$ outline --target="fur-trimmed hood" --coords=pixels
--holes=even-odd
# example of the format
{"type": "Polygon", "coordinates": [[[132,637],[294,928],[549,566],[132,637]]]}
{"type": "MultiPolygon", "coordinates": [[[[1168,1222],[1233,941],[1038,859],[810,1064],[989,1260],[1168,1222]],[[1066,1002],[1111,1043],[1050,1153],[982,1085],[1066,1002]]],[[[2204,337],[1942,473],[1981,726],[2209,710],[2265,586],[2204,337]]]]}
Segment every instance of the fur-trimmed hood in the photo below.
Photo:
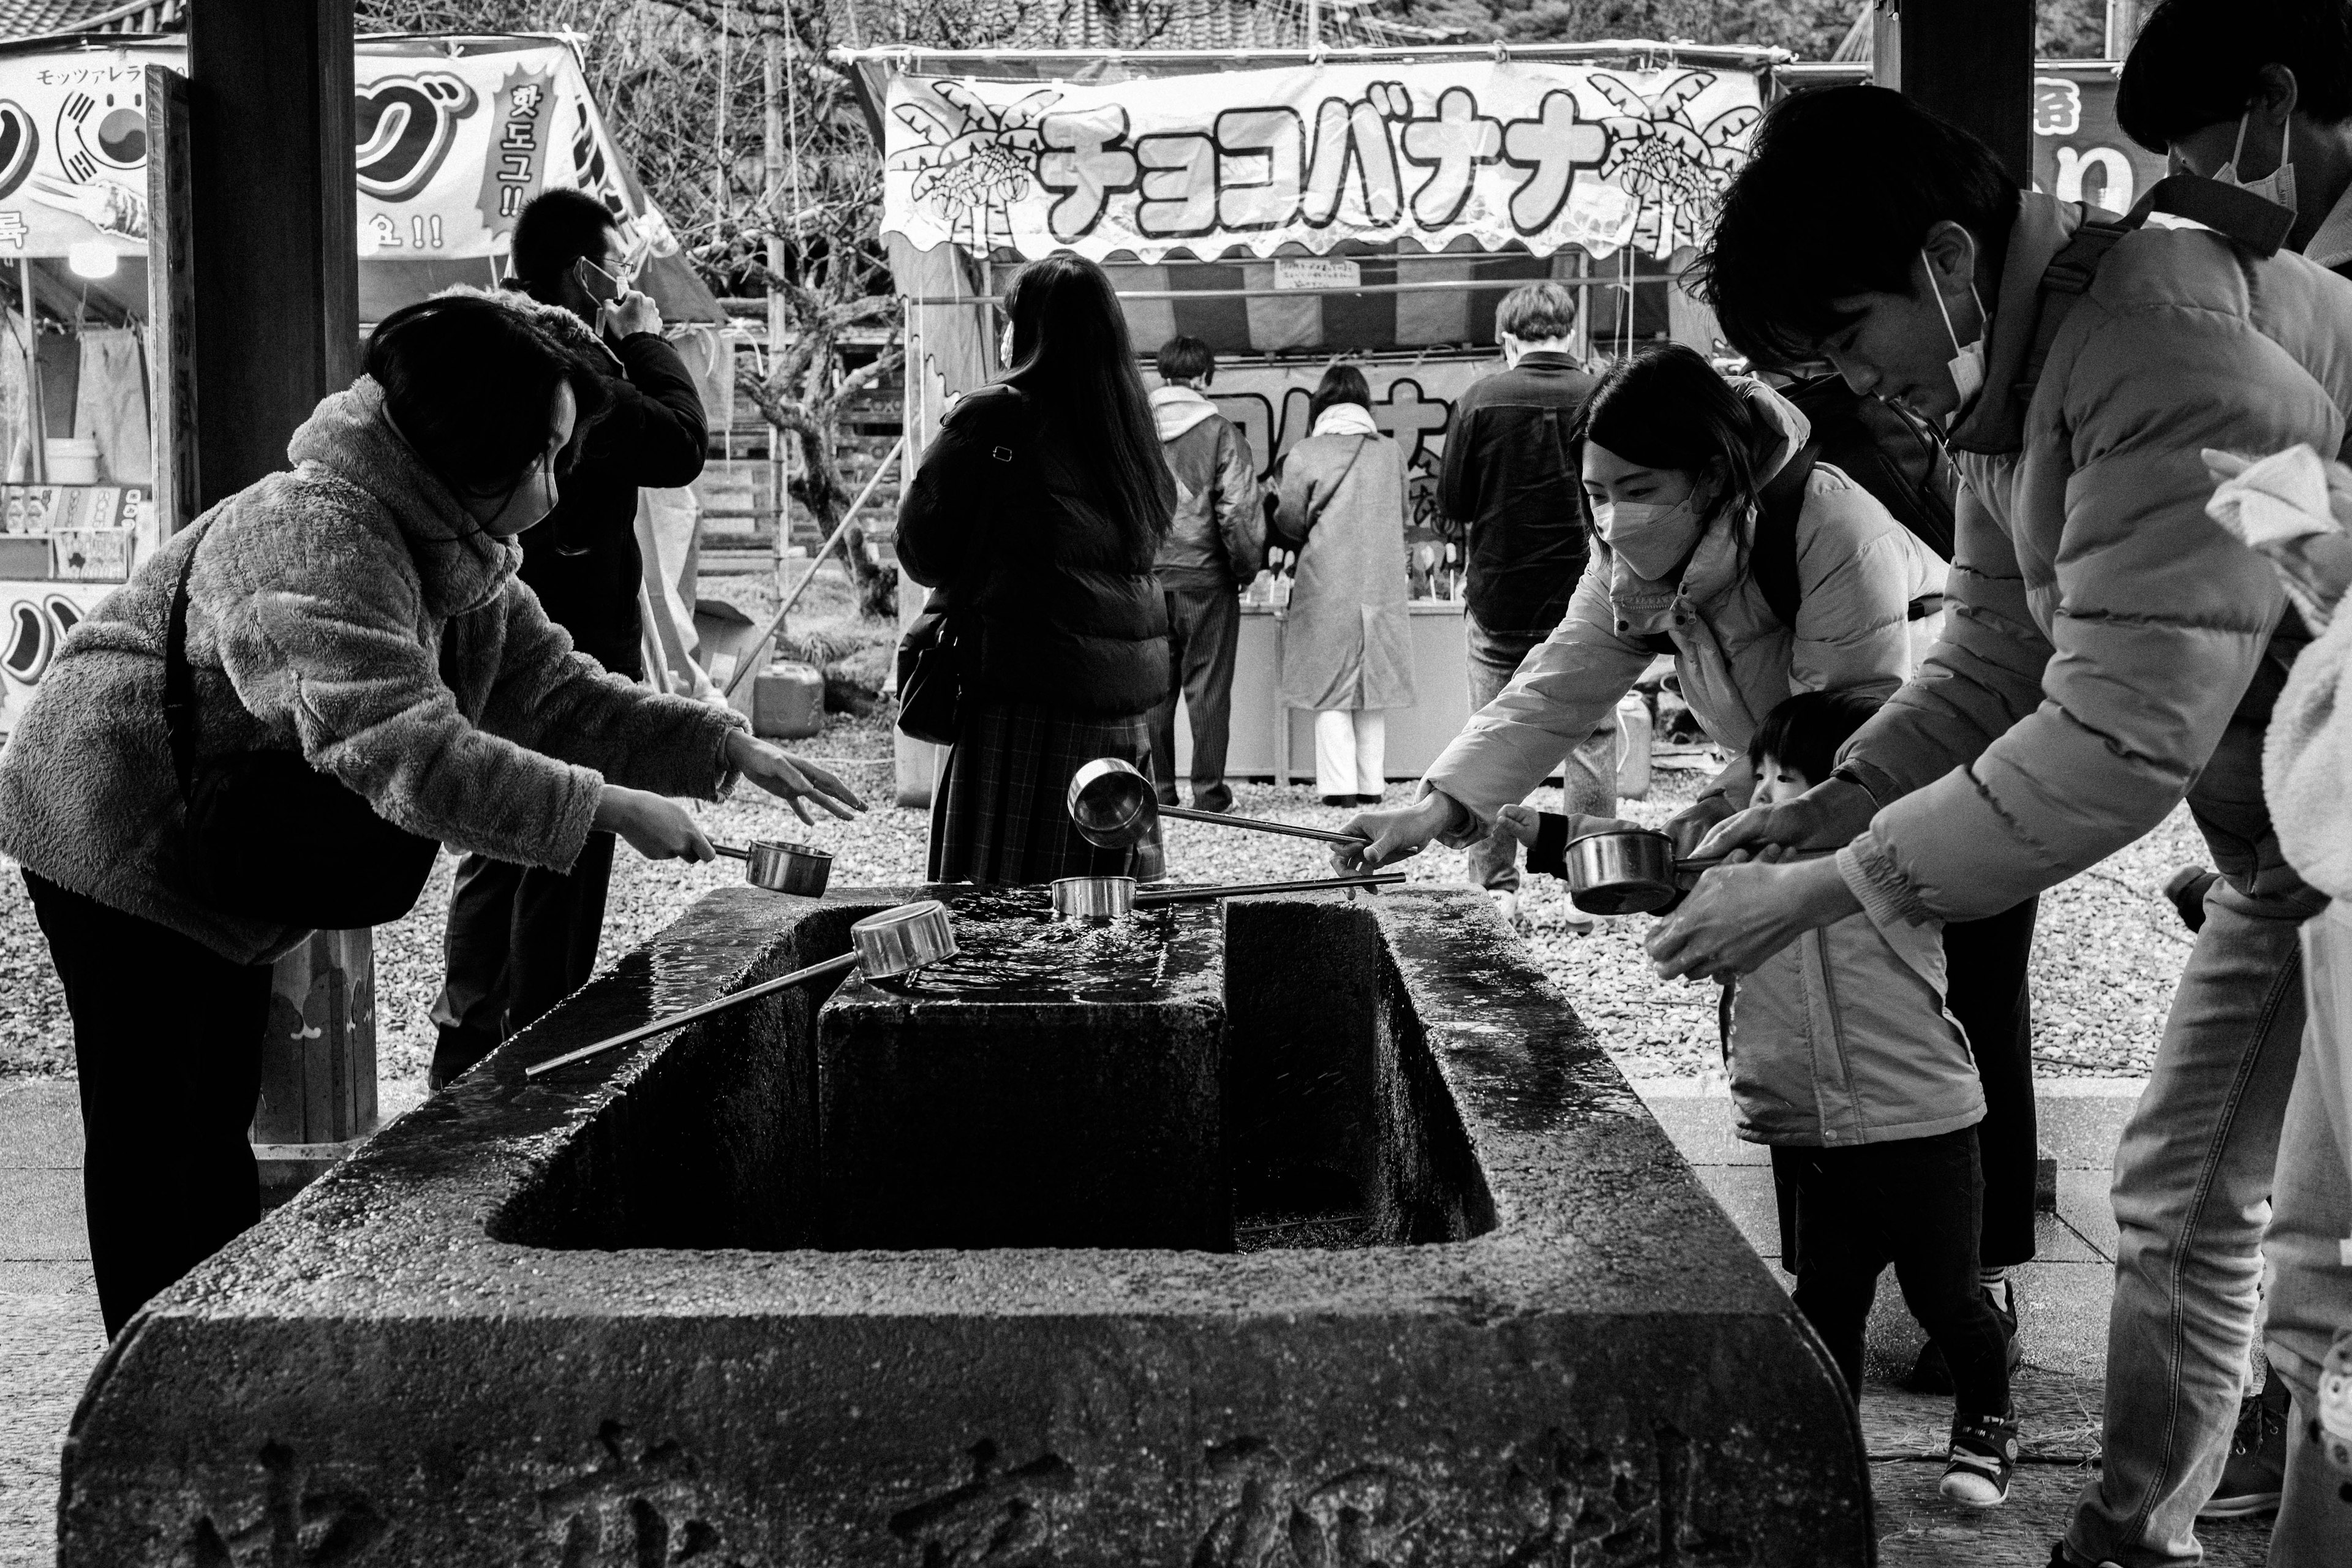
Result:
{"type": "Polygon", "coordinates": [[[432,299],[465,297],[485,299],[509,308],[542,328],[567,348],[587,359],[595,368],[606,374],[621,374],[622,363],[599,331],[568,309],[537,300],[516,284],[509,283],[493,289],[460,283],[436,292],[432,299]]]}

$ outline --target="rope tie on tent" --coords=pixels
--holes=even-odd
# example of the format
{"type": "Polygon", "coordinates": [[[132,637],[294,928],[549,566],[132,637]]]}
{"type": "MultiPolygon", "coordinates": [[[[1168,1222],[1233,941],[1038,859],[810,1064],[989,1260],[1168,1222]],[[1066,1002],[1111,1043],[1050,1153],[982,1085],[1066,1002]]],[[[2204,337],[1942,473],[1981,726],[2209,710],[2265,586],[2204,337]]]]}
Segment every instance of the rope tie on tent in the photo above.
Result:
{"type": "Polygon", "coordinates": [[[1511,60],[1510,51],[1504,40],[1498,38],[1492,41],[1490,47],[1492,57],[1497,64],[1508,64],[1511,60]]]}

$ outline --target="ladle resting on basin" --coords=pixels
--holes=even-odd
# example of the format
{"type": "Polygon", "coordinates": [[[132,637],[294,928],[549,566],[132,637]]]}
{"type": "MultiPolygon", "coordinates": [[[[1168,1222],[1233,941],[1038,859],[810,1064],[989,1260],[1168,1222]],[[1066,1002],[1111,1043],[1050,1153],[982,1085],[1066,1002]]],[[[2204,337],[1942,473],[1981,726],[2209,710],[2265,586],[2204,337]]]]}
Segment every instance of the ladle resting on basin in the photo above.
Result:
{"type": "Polygon", "coordinates": [[[1404,882],[1405,873],[1387,872],[1328,878],[1138,891],[1135,879],[1118,876],[1079,877],[1056,879],[1052,885],[1053,911],[1056,919],[1118,919],[1139,910],[1189,902],[1214,901],[1231,898],[1386,886],[1404,882]]]}
{"type": "Polygon", "coordinates": [[[1066,808],[1080,835],[1097,848],[1129,848],[1150,839],[1160,816],[1241,829],[1360,846],[1369,842],[1362,836],[1161,805],[1149,778],[1120,758],[1100,758],[1084,764],[1073,776],[1066,795],[1066,808]]]}
{"type": "Polygon", "coordinates": [[[868,978],[896,977],[955,956],[959,952],[947,909],[938,900],[925,899],[865,918],[851,926],[851,952],[754,985],[694,1008],[674,1014],[525,1068],[525,1076],[534,1078],[570,1064],[711,1016],[776,991],[862,965],[868,978]]]}

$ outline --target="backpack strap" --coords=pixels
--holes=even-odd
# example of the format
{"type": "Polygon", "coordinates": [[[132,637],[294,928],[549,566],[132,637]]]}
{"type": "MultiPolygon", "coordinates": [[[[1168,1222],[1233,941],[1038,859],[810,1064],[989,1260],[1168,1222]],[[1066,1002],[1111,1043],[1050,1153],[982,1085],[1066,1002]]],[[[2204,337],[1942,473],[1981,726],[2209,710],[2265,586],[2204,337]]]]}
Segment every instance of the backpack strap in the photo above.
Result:
{"type": "Polygon", "coordinates": [[[2016,386],[2020,399],[2029,398],[2047,362],[2053,345],[2074,302],[2088,290],[2105,255],[2119,242],[2158,212],[2193,221],[2265,259],[2278,253],[2294,222],[2294,212],[2238,187],[2185,174],[2167,177],[2155,184],[2123,219],[2090,216],[2048,266],[2040,285],[2040,309],[2034,336],[2016,386]]]}
{"type": "Polygon", "coordinates": [[[1796,560],[1796,535],[1807,489],[1819,456],[1819,444],[1809,442],[1791,457],[1758,494],[1756,528],[1750,552],[1750,574],[1775,616],[1784,626],[1793,629],[1801,596],[1796,560]]]}

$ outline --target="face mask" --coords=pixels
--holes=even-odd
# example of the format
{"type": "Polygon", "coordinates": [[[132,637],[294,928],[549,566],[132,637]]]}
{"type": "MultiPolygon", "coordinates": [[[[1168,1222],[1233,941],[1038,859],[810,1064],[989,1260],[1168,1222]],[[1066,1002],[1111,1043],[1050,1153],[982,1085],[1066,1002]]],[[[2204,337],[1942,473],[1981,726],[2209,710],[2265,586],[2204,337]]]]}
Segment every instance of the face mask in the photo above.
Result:
{"type": "Polygon", "coordinates": [[[554,510],[559,496],[551,460],[542,458],[505,501],[499,512],[483,523],[483,531],[500,538],[512,538],[542,521],[554,510]]]}
{"type": "Polygon", "coordinates": [[[1597,532],[1636,574],[1647,581],[1664,581],[1688,555],[1697,542],[1704,521],[1688,498],[1673,504],[1601,501],[1592,507],[1597,532]]]}
{"type": "MultiPolygon", "coordinates": [[[[1950,430],[1974,404],[1986,381],[1986,353],[1981,327],[1979,337],[1967,345],[1961,344],[1924,248],[1919,252],[1931,296],[1935,298],[1956,353],[1946,365],[1958,396],[1958,404],[1943,419],[1944,429],[1950,430]]],[[[1978,308],[1980,322],[1990,322],[1973,280],[1973,242],[1971,238],[1969,265],[1970,294],[1978,308]]]]}
{"type": "Polygon", "coordinates": [[[2298,209],[2293,164],[2288,160],[2290,125],[2283,125],[2279,163],[2272,174],[2255,181],[2241,180],[2236,169],[2251,119],[2251,108],[2242,118],[2231,158],[2213,177],[2219,183],[2236,186],[2254,195],[2293,212],[2298,209]]]}

